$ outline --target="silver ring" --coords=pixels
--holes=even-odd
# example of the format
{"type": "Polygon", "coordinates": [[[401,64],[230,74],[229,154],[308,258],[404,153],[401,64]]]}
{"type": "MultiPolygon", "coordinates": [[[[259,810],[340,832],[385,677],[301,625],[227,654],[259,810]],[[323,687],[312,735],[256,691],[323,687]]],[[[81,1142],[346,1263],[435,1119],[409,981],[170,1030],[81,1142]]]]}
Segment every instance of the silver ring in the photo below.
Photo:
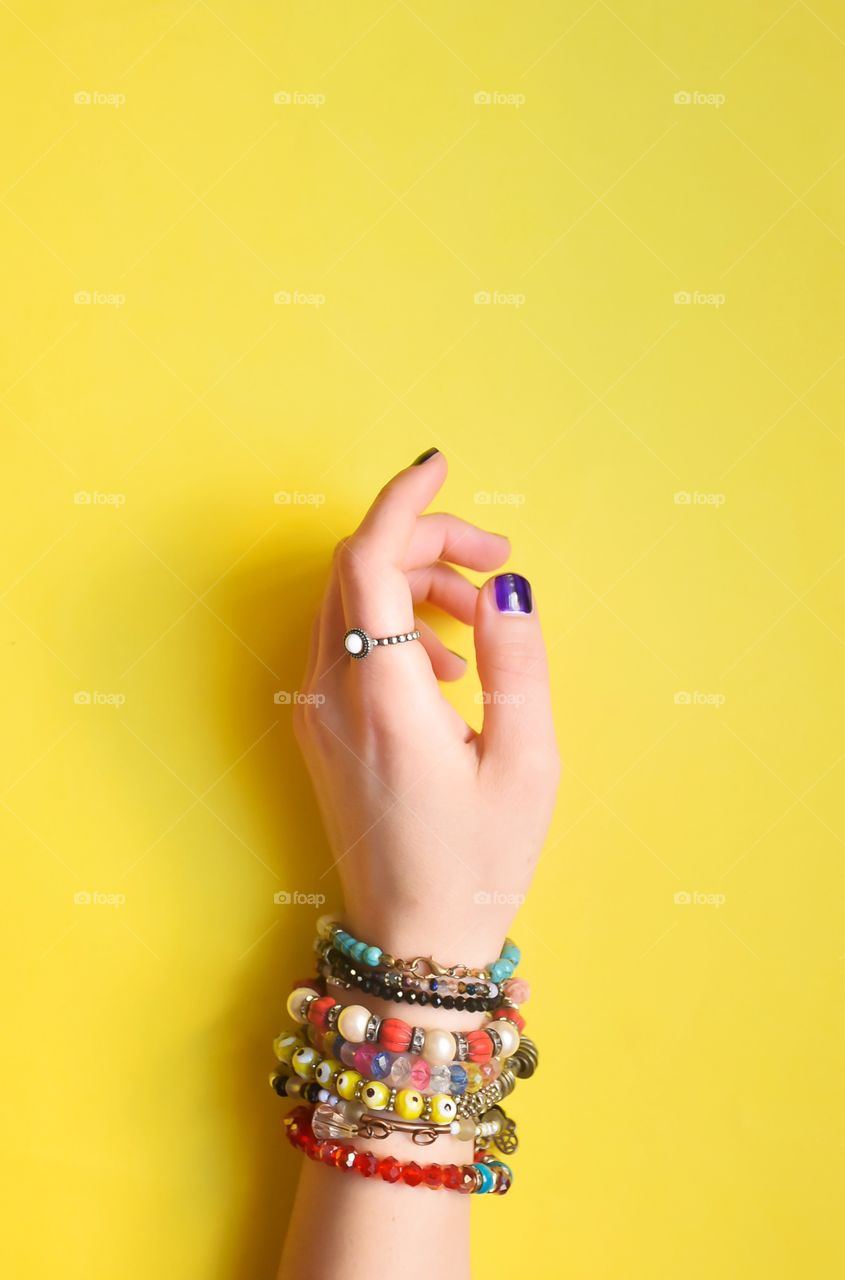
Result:
{"type": "Polygon", "coordinates": [[[351,628],[345,634],[343,638],[344,647],[347,654],[357,660],[364,659],[375,646],[383,646],[403,643],[420,639],[421,634],[419,630],[378,638],[373,637],[361,628],[351,628]]]}

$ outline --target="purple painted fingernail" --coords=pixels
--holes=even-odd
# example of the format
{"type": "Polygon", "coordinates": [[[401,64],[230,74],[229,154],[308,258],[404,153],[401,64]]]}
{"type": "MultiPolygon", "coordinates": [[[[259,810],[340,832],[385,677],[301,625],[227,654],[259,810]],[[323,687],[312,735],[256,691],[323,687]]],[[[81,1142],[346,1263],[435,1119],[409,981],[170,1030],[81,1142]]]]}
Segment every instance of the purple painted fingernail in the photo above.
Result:
{"type": "Polygon", "coordinates": [[[511,613],[530,614],[533,609],[532,591],[529,581],[521,575],[512,573],[498,574],[494,579],[496,605],[499,611],[505,613],[511,613]]]}

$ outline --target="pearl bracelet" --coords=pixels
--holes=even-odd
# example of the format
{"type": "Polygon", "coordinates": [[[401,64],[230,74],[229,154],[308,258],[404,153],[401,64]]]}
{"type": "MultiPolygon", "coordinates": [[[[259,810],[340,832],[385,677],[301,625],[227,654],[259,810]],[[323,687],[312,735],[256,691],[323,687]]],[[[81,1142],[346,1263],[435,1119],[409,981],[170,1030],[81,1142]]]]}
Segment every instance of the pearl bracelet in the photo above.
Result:
{"type": "Polygon", "coordinates": [[[288,1014],[299,1024],[310,1022],[324,1030],[337,1030],[345,1040],[355,1043],[375,1044],[387,1050],[421,1055],[430,1064],[447,1064],[453,1060],[480,1062],[511,1056],[517,1050],[524,1021],[515,1009],[505,1008],[496,1011],[496,1016],[482,1028],[455,1033],[438,1028],[426,1029],[412,1025],[400,1019],[382,1018],[360,1005],[342,1005],[329,996],[319,996],[312,988],[298,987],[293,990],[287,1001],[288,1014]]]}

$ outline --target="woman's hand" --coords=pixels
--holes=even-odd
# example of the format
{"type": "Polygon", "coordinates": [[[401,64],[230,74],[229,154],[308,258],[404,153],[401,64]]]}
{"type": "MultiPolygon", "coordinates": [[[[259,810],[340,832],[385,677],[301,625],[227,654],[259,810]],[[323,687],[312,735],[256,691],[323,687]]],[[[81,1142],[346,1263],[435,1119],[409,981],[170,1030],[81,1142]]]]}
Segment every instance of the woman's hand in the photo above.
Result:
{"type": "Polygon", "coordinates": [[[452,565],[483,571],[499,569],[509,555],[509,540],[445,513],[422,514],[443,485],[448,468],[443,454],[431,450],[385,485],[356,531],[337,545],[326,592],[314,624],[303,689],[311,698],[296,705],[294,724],[317,794],[344,893],[346,927],[358,937],[401,956],[432,955],[446,963],[486,964],[494,960],[532,877],[551,816],[559,775],[559,762],[550,707],[547,663],[538,615],[528,583],[516,574],[497,575],[478,589],[452,565]],[[459,679],[467,667],[413,612],[423,599],[473,627],[477,665],[484,694],[483,728],[476,734],[442,696],[437,681],[459,679]],[[357,662],[344,651],[343,633],[356,626],[377,637],[418,628],[423,639],[376,650],[357,662]]]}

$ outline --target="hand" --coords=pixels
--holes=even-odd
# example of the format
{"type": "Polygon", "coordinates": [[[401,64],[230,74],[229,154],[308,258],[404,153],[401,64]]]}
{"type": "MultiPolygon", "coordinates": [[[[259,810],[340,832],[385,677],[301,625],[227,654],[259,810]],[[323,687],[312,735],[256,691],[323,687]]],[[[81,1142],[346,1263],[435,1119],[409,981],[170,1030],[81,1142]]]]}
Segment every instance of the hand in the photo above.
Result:
{"type": "Polygon", "coordinates": [[[498,575],[477,588],[454,565],[487,572],[501,567],[509,553],[509,540],[445,513],[422,514],[440,489],[448,472],[444,455],[435,451],[399,473],[382,489],[357,530],[337,545],[326,591],[314,623],[303,689],[311,697],[297,704],[293,725],[315,787],[344,894],[346,927],[358,937],[404,958],[423,953],[446,963],[488,964],[496,958],[515,912],[529,886],[552,813],[560,769],[550,705],[546,656],[538,616],[527,581],[515,575],[498,575]],[[481,734],[470,728],[441,694],[437,681],[461,678],[467,662],[447,649],[430,628],[414,618],[414,606],[425,600],[473,628],[478,673],[486,696],[481,734]],[[352,626],[378,637],[415,629],[423,631],[421,640],[375,650],[358,662],[345,653],[342,636],[352,626]]]}

